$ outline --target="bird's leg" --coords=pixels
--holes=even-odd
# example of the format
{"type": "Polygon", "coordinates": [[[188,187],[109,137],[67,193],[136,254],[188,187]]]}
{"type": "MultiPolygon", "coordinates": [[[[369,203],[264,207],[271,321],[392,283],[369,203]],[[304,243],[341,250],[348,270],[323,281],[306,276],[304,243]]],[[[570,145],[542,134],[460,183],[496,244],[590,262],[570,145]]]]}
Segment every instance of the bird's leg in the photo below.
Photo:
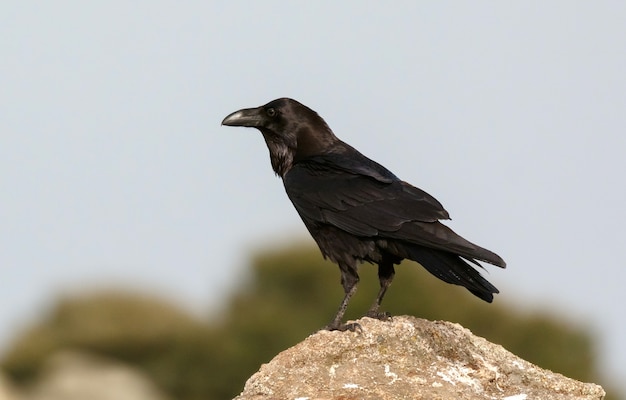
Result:
{"type": "Polygon", "coordinates": [[[391,317],[389,313],[385,312],[380,312],[379,309],[384,296],[388,288],[392,282],[395,274],[395,270],[392,262],[386,261],[379,262],[378,274],[380,283],[380,289],[376,299],[367,313],[366,316],[382,320],[387,320],[391,317]]]}
{"type": "Polygon", "coordinates": [[[342,324],[342,320],[347,308],[349,301],[356,291],[359,278],[355,268],[340,265],[341,273],[342,274],[341,281],[342,285],[344,288],[345,295],[335,316],[330,324],[325,327],[326,330],[337,330],[344,331],[348,330],[353,331],[362,329],[358,323],[342,324]]]}

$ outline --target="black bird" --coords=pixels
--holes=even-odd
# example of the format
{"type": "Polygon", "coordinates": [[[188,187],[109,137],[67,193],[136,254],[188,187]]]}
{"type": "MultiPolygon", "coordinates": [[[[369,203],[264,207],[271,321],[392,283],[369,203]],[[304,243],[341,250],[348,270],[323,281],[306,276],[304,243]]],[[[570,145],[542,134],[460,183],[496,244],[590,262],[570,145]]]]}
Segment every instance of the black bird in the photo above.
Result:
{"type": "Polygon", "coordinates": [[[506,264],[501,257],[464,239],[438,220],[449,219],[449,214],[437,200],[427,193],[401,180],[383,166],[368,158],[336,137],[324,120],[314,111],[293,99],[281,98],[256,108],[241,109],[229,115],[222,121],[223,125],[257,128],[262,134],[269,150],[272,168],[282,179],[288,196],[323,254],[339,266],[345,295],[337,313],[326,329],[335,330],[355,329],[355,324],[342,325],[342,319],[351,296],[355,293],[359,279],[357,268],[359,263],[365,261],[378,265],[380,292],[366,316],[382,319],[388,318],[388,314],[379,311],[380,304],[395,274],[394,265],[406,258],[416,261],[438,278],[446,282],[463,286],[483,300],[491,302],[498,289],[481,276],[468,262],[480,267],[479,260],[504,268],[506,264]]]}

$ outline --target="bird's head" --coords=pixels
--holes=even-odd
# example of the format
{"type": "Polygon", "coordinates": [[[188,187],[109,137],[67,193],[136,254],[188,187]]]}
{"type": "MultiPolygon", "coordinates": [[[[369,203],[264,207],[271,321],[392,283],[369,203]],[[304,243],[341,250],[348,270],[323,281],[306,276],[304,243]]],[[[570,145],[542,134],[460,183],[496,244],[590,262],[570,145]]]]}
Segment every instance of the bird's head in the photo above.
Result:
{"type": "Polygon", "coordinates": [[[242,109],[230,114],[222,121],[222,125],[233,126],[253,127],[258,129],[262,134],[269,149],[272,166],[275,172],[282,177],[288,172],[294,162],[312,156],[322,154],[330,149],[338,140],[323,119],[314,111],[293,99],[285,98],[279,98],[259,107],[242,109]]]}

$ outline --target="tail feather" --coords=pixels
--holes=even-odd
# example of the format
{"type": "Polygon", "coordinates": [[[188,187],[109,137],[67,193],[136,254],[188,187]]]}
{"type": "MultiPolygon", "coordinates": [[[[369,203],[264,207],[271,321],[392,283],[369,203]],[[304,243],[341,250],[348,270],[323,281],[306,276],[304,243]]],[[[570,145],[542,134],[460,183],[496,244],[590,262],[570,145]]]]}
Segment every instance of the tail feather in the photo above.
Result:
{"type": "Polygon", "coordinates": [[[474,263],[477,260],[489,263],[503,268],[507,267],[505,261],[498,255],[463,238],[447,226],[438,222],[431,222],[427,223],[423,222],[414,221],[411,223],[404,224],[398,231],[386,233],[388,237],[401,241],[409,246],[414,245],[420,248],[423,246],[428,248],[437,249],[443,252],[456,254],[474,263]]]}
{"type": "MultiPolygon", "coordinates": [[[[455,254],[443,251],[416,245],[405,245],[404,248],[407,258],[418,262],[429,272],[445,282],[462,286],[481,299],[490,303],[493,301],[493,294],[499,293],[498,289],[489,282],[463,258],[455,254]]],[[[476,260],[472,259],[468,259],[468,261],[480,266],[476,260]]]]}

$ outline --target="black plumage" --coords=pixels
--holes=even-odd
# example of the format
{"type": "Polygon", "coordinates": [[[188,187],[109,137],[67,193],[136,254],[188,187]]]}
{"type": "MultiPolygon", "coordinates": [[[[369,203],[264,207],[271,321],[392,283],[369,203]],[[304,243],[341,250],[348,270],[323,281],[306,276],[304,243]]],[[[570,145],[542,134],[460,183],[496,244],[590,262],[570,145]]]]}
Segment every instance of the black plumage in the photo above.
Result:
{"type": "Polygon", "coordinates": [[[352,326],[342,325],[342,318],[359,280],[357,269],[359,263],[365,261],[377,264],[381,289],[367,316],[386,319],[387,314],[379,311],[381,301],[394,276],[394,265],[406,258],[416,261],[434,275],[446,282],[463,286],[483,300],[491,302],[498,290],[469,264],[480,266],[478,260],[504,268],[506,263],[496,254],[464,239],[438,220],[449,219],[448,213],[438,201],[427,193],[401,180],[388,170],[337,138],[325,122],[315,111],[292,99],[280,98],[260,107],[240,110],[229,115],[222,121],[222,125],[254,127],[262,133],[270,153],[271,164],[276,174],[282,177],[286,192],[324,256],[338,264],[345,296],[337,313],[328,329],[346,329],[352,326]]]}

